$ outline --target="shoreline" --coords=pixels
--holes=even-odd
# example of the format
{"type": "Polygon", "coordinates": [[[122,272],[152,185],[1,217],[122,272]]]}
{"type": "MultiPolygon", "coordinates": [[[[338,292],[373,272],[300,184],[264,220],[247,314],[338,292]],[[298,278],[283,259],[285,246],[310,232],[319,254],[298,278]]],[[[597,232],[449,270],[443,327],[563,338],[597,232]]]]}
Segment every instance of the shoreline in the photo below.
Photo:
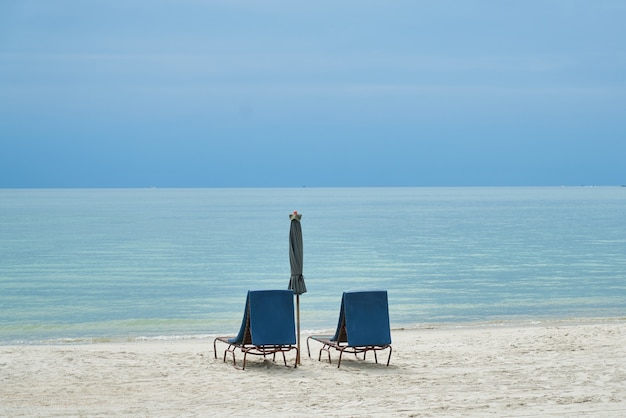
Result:
{"type": "MultiPolygon", "coordinates": [[[[437,322],[392,326],[392,332],[397,331],[430,330],[435,329],[483,329],[517,327],[552,326],[569,326],[589,324],[606,324],[617,323],[626,321],[626,316],[618,316],[614,317],[586,317],[564,318],[532,318],[497,320],[498,319],[467,322],[437,322]]],[[[145,336],[131,336],[127,335],[115,336],[60,337],[51,339],[35,340],[26,340],[0,341],[0,347],[9,346],[71,345],[146,342],[153,341],[158,342],[211,340],[218,336],[228,335],[223,333],[217,334],[212,333],[208,334],[176,334],[145,336]]],[[[333,334],[335,329],[327,328],[314,330],[306,329],[301,331],[303,338],[308,335],[333,334]]],[[[237,330],[233,328],[233,333],[237,330]]]]}
{"type": "MultiPolygon", "coordinates": [[[[393,351],[389,368],[385,366],[387,352],[379,353],[379,364],[374,363],[371,355],[364,361],[345,355],[340,369],[336,367],[337,354],[333,353],[333,363],[317,360],[316,346],[311,345],[313,359],[307,356],[304,334],[301,349],[302,364],[296,369],[256,357],[249,358],[245,371],[239,370],[221,360],[222,348],[218,346],[218,359],[214,358],[212,339],[153,340],[80,344],[0,345],[0,416],[194,416],[221,415],[248,416],[262,411],[277,416],[302,416],[316,414],[340,416],[625,416],[626,410],[626,318],[557,320],[550,323],[480,327],[430,327],[392,330],[393,351]]],[[[287,353],[288,365],[296,355],[287,353]]],[[[237,353],[239,363],[243,357],[237,353]]]]}

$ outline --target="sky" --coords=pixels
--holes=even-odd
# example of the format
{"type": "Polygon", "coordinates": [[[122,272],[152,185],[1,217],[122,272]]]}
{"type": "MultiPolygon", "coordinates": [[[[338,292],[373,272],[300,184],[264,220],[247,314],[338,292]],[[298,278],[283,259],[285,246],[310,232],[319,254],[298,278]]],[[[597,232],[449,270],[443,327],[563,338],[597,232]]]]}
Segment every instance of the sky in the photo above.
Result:
{"type": "Polygon", "coordinates": [[[626,185],[626,3],[622,0],[489,0],[358,0],[305,2],[289,0],[88,0],[0,0],[0,188],[149,187],[309,187],[626,185]]]}

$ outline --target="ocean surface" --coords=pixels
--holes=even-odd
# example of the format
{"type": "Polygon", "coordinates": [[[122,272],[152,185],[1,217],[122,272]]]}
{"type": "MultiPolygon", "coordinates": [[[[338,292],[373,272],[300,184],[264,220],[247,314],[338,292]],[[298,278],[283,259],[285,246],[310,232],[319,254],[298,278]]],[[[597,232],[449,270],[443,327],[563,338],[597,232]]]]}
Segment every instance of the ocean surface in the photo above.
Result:
{"type": "Polygon", "coordinates": [[[248,189],[0,189],[0,344],[76,343],[123,340],[197,338],[239,331],[247,289],[287,289],[290,273],[288,253],[289,214],[296,210],[303,214],[304,274],[308,292],[300,297],[302,330],[330,330],[336,325],[342,291],[354,289],[388,289],[391,324],[393,328],[531,322],[626,317],[626,187],[468,188],[334,188],[248,189]]]}

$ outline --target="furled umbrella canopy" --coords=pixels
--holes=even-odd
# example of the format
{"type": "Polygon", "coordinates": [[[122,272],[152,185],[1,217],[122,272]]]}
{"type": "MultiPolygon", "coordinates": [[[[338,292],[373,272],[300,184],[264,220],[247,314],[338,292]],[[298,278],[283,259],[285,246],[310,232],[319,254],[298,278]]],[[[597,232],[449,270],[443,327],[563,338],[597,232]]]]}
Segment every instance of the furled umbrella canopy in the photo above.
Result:
{"type": "Polygon", "coordinates": [[[288,289],[293,290],[294,294],[299,295],[304,293],[307,291],[303,274],[303,244],[300,220],[302,216],[295,211],[293,214],[290,214],[291,223],[289,237],[289,256],[291,268],[291,275],[288,289]]]}

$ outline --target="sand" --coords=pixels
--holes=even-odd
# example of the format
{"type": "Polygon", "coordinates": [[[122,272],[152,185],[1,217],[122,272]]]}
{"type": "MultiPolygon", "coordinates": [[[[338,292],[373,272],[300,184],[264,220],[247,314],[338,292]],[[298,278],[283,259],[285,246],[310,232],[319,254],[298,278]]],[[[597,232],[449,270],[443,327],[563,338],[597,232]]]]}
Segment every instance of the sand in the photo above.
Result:
{"type": "MultiPolygon", "coordinates": [[[[334,416],[585,416],[611,417],[626,416],[626,318],[579,323],[563,322],[533,325],[392,330],[393,350],[390,367],[385,367],[386,352],[378,365],[370,357],[364,362],[346,354],[339,370],[334,364],[308,358],[303,344],[302,365],[295,369],[257,357],[250,357],[245,371],[236,369],[229,363],[214,359],[212,340],[202,339],[73,345],[0,346],[0,416],[12,417],[27,416],[249,416],[255,414],[282,416],[307,416],[315,414],[334,416]]],[[[289,364],[295,355],[288,354],[289,364]]]]}

